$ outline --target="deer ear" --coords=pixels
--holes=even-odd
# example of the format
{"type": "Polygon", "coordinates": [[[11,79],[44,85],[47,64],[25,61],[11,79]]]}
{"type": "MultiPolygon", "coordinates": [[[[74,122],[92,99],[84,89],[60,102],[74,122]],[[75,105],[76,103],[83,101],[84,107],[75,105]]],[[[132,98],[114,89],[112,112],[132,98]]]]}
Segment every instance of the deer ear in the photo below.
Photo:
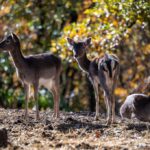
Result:
{"type": "Polygon", "coordinates": [[[14,41],[15,42],[19,41],[18,37],[15,35],[17,34],[11,33],[12,38],[14,41]]]}
{"type": "Polygon", "coordinates": [[[108,53],[105,53],[104,56],[105,60],[107,60],[109,58],[108,53]]]}
{"type": "Polygon", "coordinates": [[[89,38],[87,38],[85,42],[84,41],[85,46],[89,46],[91,43],[91,37],[89,38]]]}
{"type": "Polygon", "coordinates": [[[74,45],[74,40],[70,38],[67,38],[68,43],[72,46],[74,45]]]}

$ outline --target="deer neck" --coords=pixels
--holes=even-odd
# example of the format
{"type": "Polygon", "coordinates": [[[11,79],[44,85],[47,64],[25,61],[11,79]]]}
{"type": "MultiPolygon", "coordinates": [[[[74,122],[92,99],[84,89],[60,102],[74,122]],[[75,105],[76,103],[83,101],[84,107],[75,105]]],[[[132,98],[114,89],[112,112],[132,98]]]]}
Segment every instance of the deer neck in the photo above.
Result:
{"type": "Polygon", "coordinates": [[[86,54],[85,53],[82,57],[76,58],[77,61],[79,66],[84,72],[89,73],[89,68],[91,61],[88,59],[86,54]]]}
{"type": "Polygon", "coordinates": [[[14,66],[15,65],[17,69],[21,70],[26,66],[25,59],[21,51],[19,46],[17,47],[13,50],[9,52],[12,57],[12,58],[14,62],[14,66]]]}

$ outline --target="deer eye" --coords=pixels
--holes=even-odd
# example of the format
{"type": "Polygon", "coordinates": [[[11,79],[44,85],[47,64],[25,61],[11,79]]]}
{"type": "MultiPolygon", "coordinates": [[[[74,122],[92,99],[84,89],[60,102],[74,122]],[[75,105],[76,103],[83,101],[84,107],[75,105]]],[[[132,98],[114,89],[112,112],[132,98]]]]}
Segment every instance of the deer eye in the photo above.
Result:
{"type": "Polygon", "coordinates": [[[6,44],[9,44],[10,42],[10,40],[6,40],[6,44]]]}

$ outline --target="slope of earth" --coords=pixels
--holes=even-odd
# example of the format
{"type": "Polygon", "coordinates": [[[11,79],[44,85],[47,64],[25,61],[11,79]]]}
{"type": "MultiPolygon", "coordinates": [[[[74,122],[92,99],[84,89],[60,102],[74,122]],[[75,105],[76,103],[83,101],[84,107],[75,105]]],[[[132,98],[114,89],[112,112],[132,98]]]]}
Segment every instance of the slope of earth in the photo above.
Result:
{"type": "MultiPolygon", "coordinates": [[[[105,117],[101,116],[99,121],[94,121],[94,113],[82,112],[77,113],[69,112],[61,112],[60,119],[55,119],[52,117],[53,113],[49,110],[40,112],[40,118],[39,122],[35,121],[35,112],[30,110],[29,113],[29,118],[27,123],[24,119],[24,110],[18,110],[4,109],[0,108],[0,130],[7,130],[8,143],[6,148],[6,145],[1,145],[0,149],[20,150],[21,149],[32,150],[32,149],[36,150],[59,149],[105,149],[103,150],[112,149],[116,149],[114,150],[121,149],[126,150],[130,149],[149,150],[150,148],[150,123],[137,122],[133,121],[120,122],[120,118],[118,116],[117,121],[118,123],[108,126],[105,125],[105,117]]],[[[5,137],[1,131],[0,133],[0,137],[5,137]]]]}

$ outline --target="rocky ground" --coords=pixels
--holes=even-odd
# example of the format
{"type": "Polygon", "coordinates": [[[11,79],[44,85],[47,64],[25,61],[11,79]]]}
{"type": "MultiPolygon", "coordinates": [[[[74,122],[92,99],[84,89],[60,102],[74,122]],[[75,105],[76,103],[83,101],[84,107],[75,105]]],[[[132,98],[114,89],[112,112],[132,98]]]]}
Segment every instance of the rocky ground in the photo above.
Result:
{"type": "Polygon", "coordinates": [[[101,116],[102,120],[101,118],[98,122],[94,120],[94,114],[86,112],[74,113],[70,112],[66,113],[62,112],[61,113],[60,119],[53,119],[51,110],[45,111],[40,111],[40,119],[37,123],[35,120],[35,112],[31,111],[29,113],[29,120],[27,123],[24,119],[24,111],[20,110],[0,109],[0,149],[20,150],[19,149],[33,150],[62,149],[105,149],[103,150],[112,149],[121,149],[125,150],[129,149],[150,150],[150,123],[136,122],[127,121],[123,123],[119,123],[120,119],[117,117],[117,123],[110,126],[105,126],[105,117],[101,116]]]}

